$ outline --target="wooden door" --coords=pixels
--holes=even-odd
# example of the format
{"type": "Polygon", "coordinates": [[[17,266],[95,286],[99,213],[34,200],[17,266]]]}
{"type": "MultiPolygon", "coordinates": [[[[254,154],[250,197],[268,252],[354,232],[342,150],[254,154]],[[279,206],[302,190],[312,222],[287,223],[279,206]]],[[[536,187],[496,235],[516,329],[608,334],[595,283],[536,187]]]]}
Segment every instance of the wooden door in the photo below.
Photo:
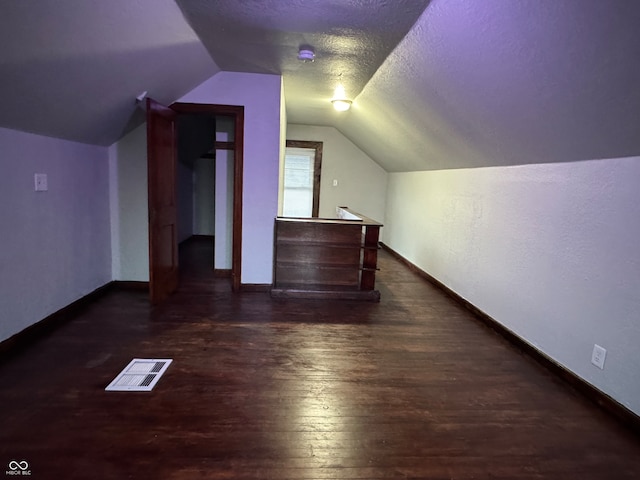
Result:
{"type": "Polygon", "coordinates": [[[176,157],[175,112],[147,97],[147,144],[148,178],[149,229],[150,298],[152,303],[156,304],[165,300],[178,286],[177,216],[176,199],[176,157]]]}

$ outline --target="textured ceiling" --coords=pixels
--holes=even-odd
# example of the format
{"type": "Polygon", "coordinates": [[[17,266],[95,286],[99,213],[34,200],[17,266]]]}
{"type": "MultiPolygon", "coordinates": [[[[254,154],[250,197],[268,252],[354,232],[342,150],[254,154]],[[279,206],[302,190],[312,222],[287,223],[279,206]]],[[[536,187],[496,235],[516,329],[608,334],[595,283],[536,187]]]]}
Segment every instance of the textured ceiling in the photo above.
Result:
{"type": "Polygon", "coordinates": [[[356,100],[354,107],[336,123],[339,129],[388,171],[402,171],[599,159],[640,155],[640,2],[632,0],[557,0],[546,2],[535,0],[433,0],[411,31],[383,64],[356,100]]]}
{"type": "Polygon", "coordinates": [[[110,145],[136,122],[134,97],[143,91],[168,104],[220,70],[283,74],[289,123],[333,125],[389,172],[580,160],[640,155],[640,27],[640,2],[633,0],[430,0],[261,0],[24,0],[0,2],[0,126],[96,144],[110,145]],[[348,113],[336,114],[328,101],[339,78],[355,103],[348,113]],[[317,61],[305,64],[295,59],[299,46],[313,45],[317,61]]]}
{"type": "Polygon", "coordinates": [[[394,48],[407,33],[428,4],[428,0],[273,0],[249,1],[227,0],[176,0],[187,19],[221,69],[228,71],[283,74],[288,122],[324,125],[335,123],[336,112],[328,106],[337,84],[342,82],[348,97],[355,98],[394,48]],[[297,57],[299,49],[304,46],[312,46],[317,57],[313,63],[302,63],[297,57]]]}
{"type": "Polygon", "coordinates": [[[219,70],[172,0],[21,0],[1,2],[0,8],[0,126],[93,144],[110,145],[136,122],[135,97],[145,90],[160,101],[171,102],[214,74],[219,70]]]}

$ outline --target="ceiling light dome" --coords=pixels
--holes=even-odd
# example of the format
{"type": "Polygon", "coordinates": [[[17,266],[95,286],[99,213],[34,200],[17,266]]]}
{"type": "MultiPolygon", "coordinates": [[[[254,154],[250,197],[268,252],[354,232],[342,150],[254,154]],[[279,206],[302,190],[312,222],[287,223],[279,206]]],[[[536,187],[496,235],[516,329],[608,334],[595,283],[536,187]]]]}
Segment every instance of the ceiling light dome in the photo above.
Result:
{"type": "Polygon", "coordinates": [[[351,100],[345,99],[337,99],[335,98],[331,100],[331,101],[335,110],[340,111],[346,111],[350,109],[352,102],[351,100]]]}
{"type": "Polygon", "coordinates": [[[334,92],[333,98],[331,101],[333,105],[335,110],[340,111],[346,111],[350,109],[352,101],[347,98],[343,84],[338,84],[334,92]]]}

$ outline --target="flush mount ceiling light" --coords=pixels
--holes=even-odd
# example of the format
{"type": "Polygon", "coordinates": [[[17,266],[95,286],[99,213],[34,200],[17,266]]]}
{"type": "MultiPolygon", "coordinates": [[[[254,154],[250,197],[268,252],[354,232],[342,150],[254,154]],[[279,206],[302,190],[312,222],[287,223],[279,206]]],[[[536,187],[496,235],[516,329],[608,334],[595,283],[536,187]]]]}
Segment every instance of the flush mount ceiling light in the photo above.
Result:
{"type": "Polygon", "coordinates": [[[351,100],[345,99],[332,99],[331,101],[335,110],[340,111],[346,111],[350,109],[352,102],[351,100]]]}
{"type": "Polygon", "coordinates": [[[305,62],[305,63],[309,62],[313,62],[315,59],[315,54],[312,48],[307,46],[300,48],[297,58],[301,61],[305,62]]]}
{"type": "Polygon", "coordinates": [[[346,98],[345,90],[342,84],[340,84],[336,87],[333,98],[331,101],[335,110],[340,111],[346,111],[350,109],[352,101],[346,98]]]}

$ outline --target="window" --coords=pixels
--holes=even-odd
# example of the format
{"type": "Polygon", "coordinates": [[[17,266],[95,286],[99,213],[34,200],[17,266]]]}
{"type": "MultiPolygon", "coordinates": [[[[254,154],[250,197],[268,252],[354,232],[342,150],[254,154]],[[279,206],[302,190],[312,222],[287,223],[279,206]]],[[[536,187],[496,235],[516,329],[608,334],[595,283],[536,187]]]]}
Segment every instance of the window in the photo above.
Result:
{"type": "Polygon", "coordinates": [[[319,208],[320,175],[322,152],[322,142],[288,141],[285,154],[283,196],[283,217],[317,217],[319,208]]]}

